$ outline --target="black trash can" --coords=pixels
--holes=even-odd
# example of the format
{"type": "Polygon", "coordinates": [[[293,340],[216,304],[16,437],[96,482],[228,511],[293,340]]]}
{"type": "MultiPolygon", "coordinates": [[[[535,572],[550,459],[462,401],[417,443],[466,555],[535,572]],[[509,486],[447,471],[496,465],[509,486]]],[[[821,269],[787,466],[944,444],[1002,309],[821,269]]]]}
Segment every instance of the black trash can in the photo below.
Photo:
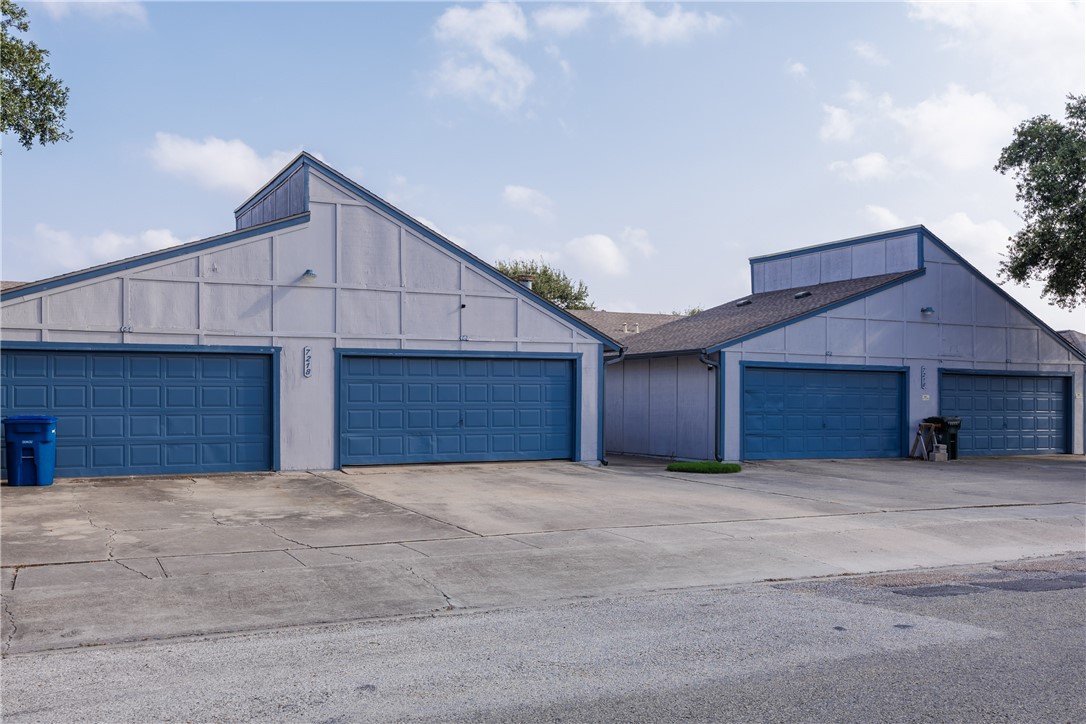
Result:
{"type": "Polygon", "coordinates": [[[946,432],[948,459],[953,460],[958,459],[958,447],[959,433],[962,423],[961,417],[957,416],[947,416],[943,418],[946,432]]]}
{"type": "Polygon", "coordinates": [[[53,484],[56,456],[56,430],[57,418],[52,416],[27,416],[6,416],[2,421],[6,441],[5,447],[8,484],[14,486],[47,486],[53,484]]]}

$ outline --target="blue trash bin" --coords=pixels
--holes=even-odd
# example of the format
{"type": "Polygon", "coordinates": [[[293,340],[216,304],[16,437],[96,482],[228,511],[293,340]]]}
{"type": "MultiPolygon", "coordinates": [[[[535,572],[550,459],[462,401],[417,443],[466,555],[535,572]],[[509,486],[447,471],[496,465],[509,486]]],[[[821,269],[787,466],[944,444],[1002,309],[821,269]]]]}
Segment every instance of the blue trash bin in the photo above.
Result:
{"type": "Polygon", "coordinates": [[[15,486],[47,486],[53,484],[56,456],[56,430],[57,418],[52,416],[10,416],[2,419],[6,441],[6,459],[8,484],[15,486]]]}

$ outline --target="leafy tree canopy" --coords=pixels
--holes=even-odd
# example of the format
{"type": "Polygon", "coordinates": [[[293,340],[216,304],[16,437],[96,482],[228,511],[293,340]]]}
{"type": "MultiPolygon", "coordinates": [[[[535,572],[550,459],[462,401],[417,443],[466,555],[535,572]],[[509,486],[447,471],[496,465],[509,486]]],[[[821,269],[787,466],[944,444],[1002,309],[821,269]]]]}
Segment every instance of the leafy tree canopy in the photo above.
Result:
{"type": "Polygon", "coordinates": [[[1086,95],[1076,96],[1071,94],[1066,105],[1066,124],[1042,114],[1023,122],[1015,130],[1012,142],[1003,149],[995,169],[1001,173],[1013,172],[1017,189],[1016,197],[1024,206],[1020,214],[1026,225],[1011,238],[1006,260],[1000,263],[1000,276],[1022,283],[1034,280],[1044,282],[1043,294],[1060,307],[1071,309],[1086,301],[1086,95]]]}
{"type": "Polygon", "coordinates": [[[514,281],[519,281],[518,277],[527,276],[533,277],[532,284],[533,291],[562,309],[596,309],[588,299],[588,290],[583,281],[573,281],[562,271],[540,260],[515,260],[499,260],[495,265],[498,270],[514,281]]]}
{"type": "Polygon", "coordinates": [[[0,0],[2,39],[0,43],[0,96],[2,132],[14,134],[25,148],[30,149],[35,142],[43,145],[71,139],[71,132],[64,128],[69,89],[49,73],[50,67],[45,60],[49,53],[34,43],[15,36],[12,32],[25,33],[30,29],[25,10],[10,0],[0,0]]]}

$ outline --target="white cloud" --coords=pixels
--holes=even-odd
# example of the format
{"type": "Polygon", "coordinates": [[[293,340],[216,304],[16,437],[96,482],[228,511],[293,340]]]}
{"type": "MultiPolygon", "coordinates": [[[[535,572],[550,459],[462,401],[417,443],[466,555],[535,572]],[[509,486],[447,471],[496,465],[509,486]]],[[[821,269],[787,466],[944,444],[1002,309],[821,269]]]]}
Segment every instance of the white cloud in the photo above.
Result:
{"type": "Polygon", "coordinates": [[[594,271],[598,271],[609,276],[622,276],[629,272],[629,262],[614,240],[603,234],[590,234],[572,240],[566,244],[565,250],[581,267],[594,271]]]}
{"type": "Polygon", "coordinates": [[[888,209],[884,207],[876,205],[866,205],[863,210],[865,218],[877,228],[886,230],[906,226],[905,221],[888,209]]]}
{"type": "Polygon", "coordinates": [[[151,229],[132,235],[126,235],[108,230],[94,236],[78,236],[70,232],[52,228],[44,223],[35,224],[33,240],[20,253],[20,267],[37,278],[42,278],[89,267],[181,244],[181,240],[165,229],[151,229]]]}
{"type": "Polygon", "coordinates": [[[856,81],[850,81],[848,88],[843,97],[850,103],[856,105],[864,103],[870,98],[869,94],[864,85],[856,81]]]}
{"type": "Polygon", "coordinates": [[[855,132],[855,123],[850,112],[846,109],[824,104],[823,109],[825,113],[825,117],[819,132],[820,138],[824,141],[846,141],[851,139],[855,132]]]}
{"type": "Polygon", "coordinates": [[[880,152],[870,152],[849,161],[835,161],[829,165],[830,170],[851,181],[884,180],[897,175],[902,164],[901,162],[893,162],[880,152]]]}
{"type": "Polygon", "coordinates": [[[609,236],[602,234],[591,234],[573,239],[566,243],[563,251],[587,277],[593,272],[598,272],[608,276],[623,276],[630,272],[632,257],[648,258],[654,254],[655,250],[646,231],[638,228],[628,227],[621,233],[617,242],[609,236]]]}
{"type": "Polygon", "coordinates": [[[803,78],[808,74],[808,68],[801,62],[796,61],[794,62],[789,62],[786,66],[786,72],[793,76],[803,78]]]}
{"type": "Polygon", "coordinates": [[[445,10],[434,26],[434,37],[450,46],[449,52],[442,62],[435,76],[433,91],[465,98],[477,98],[505,111],[514,110],[522,105],[535,77],[531,69],[502,45],[509,40],[523,41],[529,38],[526,18],[520,8],[514,4],[490,2],[473,9],[458,6],[445,10]]]}
{"type": "Polygon", "coordinates": [[[556,62],[562,71],[564,76],[569,77],[572,73],[572,68],[570,64],[563,56],[560,50],[556,45],[550,44],[545,47],[545,53],[556,62]]]}
{"type": "Polygon", "coordinates": [[[245,194],[254,193],[297,155],[298,151],[275,151],[263,157],[241,140],[227,140],[211,137],[199,141],[168,133],[160,132],[155,135],[155,142],[149,151],[151,158],[159,169],[180,177],[190,179],[207,188],[245,194]]]}
{"type": "Polygon", "coordinates": [[[977,222],[964,212],[956,212],[930,225],[932,231],[987,275],[995,279],[998,272],[998,263],[1002,254],[1006,249],[1011,230],[997,220],[977,222]]]}
{"type": "Polygon", "coordinates": [[[571,34],[584,28],[591,16],[591,10],[586,6],[550,5],[535,11],[532,15],[533,21],[540,29],[562,36],[571,34]]]}
{"type": "Polygon", "coordinates": [[[502,194],[503,202],[511,208],[529,213],[543,220],[549,220],[553,218],[553,202],[547,195],[537,190],[528,187],[516,185],[506,185],[502,194]]]}
{"type": "Polygon", "coordinates": [[[1083,87],[1086,82],[1083,60],[1086,43],[1082,29],[1086,23],[1086,6],[1082,2],[1056,1],[1048,2],[979,2],[973,3],[909,2],[909,17],[947,32],[944,47],[980,61],[1000,93],[1034,98],[1057,104],[1055,110],[1060,110],[1066,93],[1083,87]]]}
{"type": "Polygon", "coordinates": [[[646,257],[652,256],[655,252],[655,248],[651,242],[648,232],[643,229],[630,227],[626,227],[621,234],[620,238],[624,246],[635,251],[646,257]]]}
{"type": "Polygon", "coordinates": [[[147,14],[145,6],[139,2],[102,2],[86,0],[80,1],[73,1],[47,0],[38,4],[53,20],[61,20],[71,15],[83,15],[99,20],[117,18],[143,24],[147,22],[147,14]]]}
{"type": "Polygon", "coordinates": [[[608,10],[616,19],[622,34],[635,39],[645,45],[676,43],[685,42],[700,34],[710,34],[726,26],[724,18],[716,14],[684,10],[676,2],[667,13],[658,15],[640,2],[621,2],[607,5],[608,10]]]}
{"type": "Polygon", "coordinates": [[[865,41],[854,41],[851,45],[852,51],[860,58],[874,65],[885,65],[889,62],[874,45],[865,41]]]}
{"type": "Polygon", "coordinates": [[[1024,109],[1015,105],[1001,107],[985,92],[969,93],[953,83],[942,93],[928,98],[913,107],[895,107],[889,99],[883,102],[887,115],[901,127],[910,141],[912,152],[916,156],[932,158],[950,170],[960,171],[994,164],[1001,147],[1009,141],[1014,128],[1024,115],[1024,109]]]}

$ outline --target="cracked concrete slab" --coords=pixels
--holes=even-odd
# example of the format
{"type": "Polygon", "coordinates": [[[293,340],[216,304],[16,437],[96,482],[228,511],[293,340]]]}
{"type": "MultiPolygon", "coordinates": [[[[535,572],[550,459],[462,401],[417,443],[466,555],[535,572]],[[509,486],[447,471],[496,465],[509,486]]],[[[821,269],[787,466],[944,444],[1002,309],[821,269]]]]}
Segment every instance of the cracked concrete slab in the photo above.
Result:
{"type": "Polygon", "coordinates": [[[446,599],[424,582],[406,574],[395,562],[336,567],[300,568],[285,577],[279,571],[218,576],[210,586],[208,577],[193,576],[142,581],[142,585],[122,587],[101,584],[69,589],[64,596],[55,595],[54,589],[40,588],[9,592],[3,598],[5,608],[4,637],[10,637],[8,653],[195,635],[252,630],[277,625],[294,625],[340,621],[445,609],[446,599]],[[12,635],[11,622],[17,625],[12,635]]]}
{"type": "Polygon", "coordinates": [[[488,537],[486,538],[463,538],[438,541],[410,542],[403,545],[428,557],[443,556],[464,556],[490,554],[525,552],[534,550],[532,546],[508,537],[488,537]]]}
{"type": "Polygon", "coordinates": [[[162,567],[169,577],[222,574],[245,572],[256,572],[305,567],[299,561],[284,551],[264,551],[256,552],[230,553],[159,558],[162,567]]]}
{"type": "Polygon", "coordinates": [[[636,545],[637,542],[625,537],[619,536],[607,531],[587,530],[567,531],[518,534],[510,537],[540,549],[552,549],[625,545],[636,545]]]}
{"type": "Polygon", "coordinates": [[[904,461],[847,461],[753,466],[723,483],[663,474],[661,462],[595,468],[563,463],[392,468],[358,474],[335,472],[59,482],[47,489],[2,488],[4,638],[20,651],[396,615],[418,615],[454,607],[500,607],[631,592],[1005,560],[1083,550],[1082,460],[1065,456],[1056,460],[917,466],[904,461]],[[68,562],[84,566],[49,565],[24,580],[28,565],[68,562]]]}
{"type": "MultiPolygon", "coordinates": [[[[18,590],[55,586],[80,586],[107,583],[119,585],[136,583],[140,579],[148,579],[148,574],[132,568],[125,563],[114,561],[37,566],[27,567],[20,570],[17,583],[18,590]]],[[[162,572],[158,569],[156,577],[162,577],[162,572]]]]}

